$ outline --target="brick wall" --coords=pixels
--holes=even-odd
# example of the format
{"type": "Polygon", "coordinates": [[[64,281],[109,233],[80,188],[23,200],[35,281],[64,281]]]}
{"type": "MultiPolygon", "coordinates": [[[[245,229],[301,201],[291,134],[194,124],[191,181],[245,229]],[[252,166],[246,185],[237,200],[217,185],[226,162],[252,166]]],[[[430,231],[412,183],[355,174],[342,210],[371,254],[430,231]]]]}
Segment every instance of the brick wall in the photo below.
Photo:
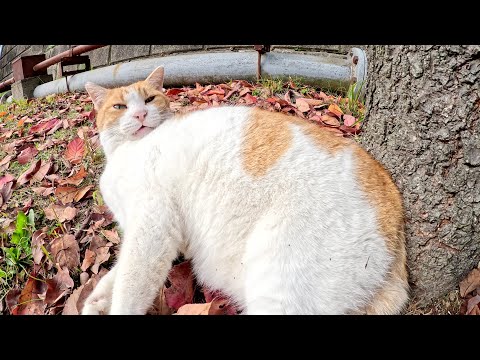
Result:
{"type": "MultiPolygon", "coordinates": [[[[85,53],[90,57],[92,67],[96,68],[141,58],[152,57],[159,57],[178,53],[206,51],[238,51],[253,50],[253,45],[111,45],[85,53]]],[[[0,57],[0,82],[12,76],[11,61],[19,56],[34,55],[45,53],[48,58],[77,45],[4,45],[0,57]]],[[[334,53],[345,54],[351,49],[352,45],[272,45],[272,51],[309,51],[325,51],[334,53]]],[[[47,72],[56,78],[56,70],[58,65],[53,65],[48,68],[47,72]]],[[[70,67],[65,70],[71,70],[70,67]]]]}

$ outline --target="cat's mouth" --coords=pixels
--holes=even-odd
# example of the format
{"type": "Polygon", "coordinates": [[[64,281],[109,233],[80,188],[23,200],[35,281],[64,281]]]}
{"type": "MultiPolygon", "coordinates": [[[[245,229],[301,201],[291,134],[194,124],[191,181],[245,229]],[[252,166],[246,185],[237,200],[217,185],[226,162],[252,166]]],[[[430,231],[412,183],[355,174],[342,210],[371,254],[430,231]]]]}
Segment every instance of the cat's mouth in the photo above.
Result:
{"type": "Polygon", "coordinates": [[[134,136],[137,137],[142,137],[144,136],[153,130],[154,128],[142,125],[138,130],[133,133],[134,136]]]}

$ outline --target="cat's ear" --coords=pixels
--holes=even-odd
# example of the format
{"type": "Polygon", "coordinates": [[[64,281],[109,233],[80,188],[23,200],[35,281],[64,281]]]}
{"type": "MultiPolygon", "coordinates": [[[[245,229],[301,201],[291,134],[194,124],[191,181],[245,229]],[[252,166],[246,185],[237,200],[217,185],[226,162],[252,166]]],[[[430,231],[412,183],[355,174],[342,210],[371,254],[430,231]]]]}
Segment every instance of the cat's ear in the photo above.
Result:
{"type": "Polygon", "coordinates": [[[147,82],[152,86],[158,90],[161,91],[163,90],[164,74],[164,70],[163,66],[160,66],[153,70],[153,72],[146,78],[146,82],[147,82]]]}
{"type": "Polygon", "coordinates": [[[85,85],[85,88],[88,93],[89,94],[96,109],[97,110],[99,110],[105,100],[108,89],[102,87],[91,82],[87,82],[85,85]]]}

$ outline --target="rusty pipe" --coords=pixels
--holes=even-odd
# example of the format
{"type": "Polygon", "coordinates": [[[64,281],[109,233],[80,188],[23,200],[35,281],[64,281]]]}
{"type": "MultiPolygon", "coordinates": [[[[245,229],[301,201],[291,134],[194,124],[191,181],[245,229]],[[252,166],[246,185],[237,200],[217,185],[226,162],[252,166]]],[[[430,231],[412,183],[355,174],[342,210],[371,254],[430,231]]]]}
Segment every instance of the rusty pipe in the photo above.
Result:
{"type": "Polygon", "coordinates": [[[100,48],[107,45],[80,45],[71,49],[58,54],[47,59],[37,64],[33,68],[33,70],[36,71],[42,70],[61,61],[64,57],[77,55],[100,48]]]}
{"type": "Polygon", "coordinates": [[[13,77],[10,78],[0,83],[0,90],[3,89],[3,88],[13,84],[15,81],[13,77]]]}

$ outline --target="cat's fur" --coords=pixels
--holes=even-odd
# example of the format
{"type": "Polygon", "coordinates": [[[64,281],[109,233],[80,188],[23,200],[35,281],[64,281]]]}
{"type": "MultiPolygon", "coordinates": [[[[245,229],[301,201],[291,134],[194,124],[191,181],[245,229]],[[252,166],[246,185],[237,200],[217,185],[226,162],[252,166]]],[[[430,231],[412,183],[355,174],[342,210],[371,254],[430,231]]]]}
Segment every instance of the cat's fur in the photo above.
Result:
{"type": "Polygon", "coordinates": [[[353,141],[339,137],[303,119],[249,107],[218,107],[177,116],[170,114],[168,98],[162,93],[163,69],[158,67],[146,80],[126,87],[108,90],[90,83],[86,87],[98,111],[97,124],[107,159],[106,167],[100,181],[100,188],[106,203],[113,212],[124,233],[119,258],[112,270],[102,279],[85,303],[82,314],[145,314],[165,281],[172,262],[180,252],[191,259],[198,281],[231,297],[246,314],[395,314],[401,311],[408,298],[408,289],[403,229],[403,214],[400,194],[385,169],[353,141]],[[142,122],[155,129],[145,129],[135,135],[142,122]],[[114,109],[116,103],[128,105],[127,109],[114,109]],[[147,104],[143,101],[151,96],[156,98],[147,104]]]}

